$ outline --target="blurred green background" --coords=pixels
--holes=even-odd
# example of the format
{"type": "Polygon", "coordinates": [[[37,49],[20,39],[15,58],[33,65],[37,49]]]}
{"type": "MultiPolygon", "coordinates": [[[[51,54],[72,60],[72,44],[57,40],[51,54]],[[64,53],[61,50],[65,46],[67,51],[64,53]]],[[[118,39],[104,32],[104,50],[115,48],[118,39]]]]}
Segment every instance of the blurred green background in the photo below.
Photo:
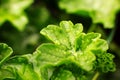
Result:
{"type": "Polygon", "coordinates": [[[115,57],[114,62],[115,60],[117,70],[114,72],[107,73],[103,74],[100,75],[99,80],[120,80],[120,62],[119,64],[120,58],[120,10],[120,0],[0,0],[0,42],[5,43],[6,43],[10,46],[11,46],[14,51],[13,56],[15,55],[19,55],[31,53],[35,51],[36,47],[42,43],[44,43],[50,41],[46,39],[39,33],[41,29],[45,27],[50,24],[57,24],[57,26],[59,22],[63,20],[71,20],[74,24],[77,23],[82,23],[84,27],[84,32],[88,33],[89,32],[97,32],[102,34],[102,38],[108,41],[109,47],[108,53],[109,52],[110,52],[115,55],[115,57]]]}

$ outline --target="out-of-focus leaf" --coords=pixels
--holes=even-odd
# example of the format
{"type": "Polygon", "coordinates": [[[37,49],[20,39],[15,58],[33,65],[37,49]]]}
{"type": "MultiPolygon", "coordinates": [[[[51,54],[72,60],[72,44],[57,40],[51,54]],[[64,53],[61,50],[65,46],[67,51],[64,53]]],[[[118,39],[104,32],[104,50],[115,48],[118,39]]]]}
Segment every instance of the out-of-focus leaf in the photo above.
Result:
{"type": "Polygon", "coordinates": [[[19,0],[1,0],[0,7],[0,25],[2,25],[6,20],[7,22],[7,20],[11,22],[14,26],[15,27],[19,30],[22,31],[25,27],[25,26],[28,22],[28,20],[24,12],[25,9],[29,6],[30,6],[30,4],[34,1],[32,0],[21,0],[23,1],[19,0]]]}
{"type": "Polygon", "coordinates": [[[13,50],[11,49],[12,48],[7,45],[8,44],[3,43],[0,43],[0,67],[4,61],[12,54],[13,50]]]}
{"type": "Polygon", "coordinates": [[[89,16],[92,18],[94,24],[95,23],[103,23],[105,28],[112,28],[114,27],[115,19],[116,16],[115,16],[118,10],[120,10],[120,1],[118,0],[106,0],[108,1],[104,0],[60,0],[59,2],[59,6],[61,9],[65,9],[68,13],[73,13],[82,15],[89,16]]]}

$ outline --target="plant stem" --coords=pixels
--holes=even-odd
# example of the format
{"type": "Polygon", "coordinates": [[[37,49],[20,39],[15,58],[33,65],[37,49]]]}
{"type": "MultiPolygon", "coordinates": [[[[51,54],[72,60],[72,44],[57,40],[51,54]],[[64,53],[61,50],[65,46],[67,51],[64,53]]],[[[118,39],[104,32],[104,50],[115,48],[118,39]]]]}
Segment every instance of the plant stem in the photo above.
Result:
{"type": "Polygon", "coordinates": [[[107,40],[108,42],[108,44],[110,44],[114,36],[116,29],[115,27],[114,30],[113,28],[107,40]]]}
{"type": "Polygon", "coordinates": [[[88,30],[87,32],[91,32],[95,30],[96,26],[96,24],[92,24],[88,30]]]}
{"type": "Polygon", "coordinates": [[[100,74],[101,73],[97,72],[96,73],[92,79],[93,80],[97,80],[97,79],[100,74]]]}

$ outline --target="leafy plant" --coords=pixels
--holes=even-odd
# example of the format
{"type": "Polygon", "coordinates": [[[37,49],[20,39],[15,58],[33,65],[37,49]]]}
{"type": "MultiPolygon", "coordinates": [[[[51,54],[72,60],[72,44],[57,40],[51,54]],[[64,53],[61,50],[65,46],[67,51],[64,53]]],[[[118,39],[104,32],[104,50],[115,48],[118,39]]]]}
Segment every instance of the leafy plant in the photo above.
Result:
{"type": "MultiPolygon", "coordinates": [[[[33,54],[29,54],[18,56],[9,57],[9,60],[5,61],[1,64],[0,71],[0,80],[8,79],[17,80],[87,80],[89,79],[96,80],[96,74],[95,76],[91,76],[96,73],[98,74],[110,71],[115,71],[115,65],[113,61],[114,56],[112,54],[108,53],[107,54],[108,46],[108,45],[106,41],[102,39],[100,39],[101,35],[98,33],[90,32],[92,33],[87,33],[87,34],[83,32],[83,28],[82,24],[78,23],[74,25],[71,21],[62,21],[59,26],[55,25],[49,25],[45,28],[40,31],[41,34],[45,36],[53,42],[49,43],[44,43],[39,46],[33,54]],[[7,74],[7,76],[5,75],[2,74],[7,74]]],[[[0,59],[2,60],[6,60],[6,56],[8,57],[9,53],[10,55],[12,51],[6,44],[0,44],[0,55],[6,54],[7,55],[0,59]],[[9,50],[6,52],[4,52],[4,50],[9,50]]]]}
{"type": "Polygon", "coordinates": [[[33,0],[21,0],[23,1],[19,0],[1,0],[0,3],[0,26],[7,21],[11,22],[14,26],[16,28],[21,31],[22,30],[26,27],[25,26],[28,22],[27,16],[26,15],[24,11],[28,6],[30,6],[31,3],[32,5],[33,0]]]}
{"type": "Polygon", "coordinates": [[[62,9],[66,10],[67,13],[71,13],[78,14],[84,16],[90,16],[92,19],[94,24],[95,23],[101,23],[103,24],[105,28],[112,28],[114,27],[115,19],[116,16],[115,16],[118,10],[120,10],[120,4],[119,6],[120,1],[118,0],[107,0],[109,1],[101,0],[60,0],[59,3],[59,7],[62,9]]]}
{"type": "Polygon", "coordinates": [[[9,46],[8,48],[8,45],[3,43],[0,43],[0,67],[4,61],[11,55],[13,51],[12,50],[9,46]]]}

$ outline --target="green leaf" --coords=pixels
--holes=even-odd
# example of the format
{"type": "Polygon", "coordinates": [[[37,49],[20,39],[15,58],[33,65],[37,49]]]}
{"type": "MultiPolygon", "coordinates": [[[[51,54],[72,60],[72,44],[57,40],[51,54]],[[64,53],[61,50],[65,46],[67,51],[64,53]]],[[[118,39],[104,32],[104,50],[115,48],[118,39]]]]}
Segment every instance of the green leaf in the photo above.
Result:
{"type": "Polygon", "coordinates": [[[28,22],[28,20],[24,12],[25,9],[33,3],[33,0],[21,0],[23,1],[19,0],[2,0],[0,4],[0,25],[1,25],[6,21],[8,20],[9,21],[13,24],[13,26],[17,28],[18,30],[22,31],[25,27],[25,26],[28,22]]]}
{"type": "MultiPolygon", "coordinates": [[[[78,24],[80,23],[74,25],[71,21],[61,21],[60,24],[60,26],[53,25],[49,25],[40,32],[42,34],[52,41],[54,46],[59,46],[59,48],[54,47],[50,46],[49,47],[47,43],[46,45],[48,46],[40,46],[37,52],[37,53],[40,52],[42,56],[43,55],[47,56],[47,55],[52,59],[44,58],[41,56],[38,58],[42,58],[42,61],[45,60],[47,63],[44,64],[49,64],[50,61],[51,62],[55,62],[50,64],[58,63],[58,61],[60,61],[64,63],[66,60],[66,63],[71,62],[71,63],[75,63],[75,65],[80,66],[78,67],[84,69],[82,70],[91,71],[93,69],[94,63],[97,59],[95,58],[97,58],[96,54],[100,54],[104,53],[106,54],[107,49],[108,51],[108,45],[106,40],[100,39],[101,35],[102,34],[96,33],[92,33],[94,32],[88,33],[86,34],[82,32],[83,28],[81,24],[78,24]],[[61,57],[61,61],[59,58],[58,60],[58,55],[55,60],[53,57],[56,54],[60,55],[64,55],[64,53],[69,55],[65,57],[61,57]],[[62,51],[63,52],[58,52],[58,51],[62,51]]],[[[41,60],[41,59],[39,60],[40,62],[41,60]]]]}
{"type": "Polygon", "coordinates": [[[91,32],[92,33],[84,34],[84,33],[79,36],[76,41],[76,50],[80,50],[79,49],[83,51],[87,50],[92,51],[90,50],[102,51],[103,52],[107,50],[108,49],[108,45],[106,41],[102,39],[100,39],[101,35],[99,33],[95,33],[91,32]]]}
{"type": "Polygon", "coordinates": [[[86,16],[90,16],[92,19],[94,24],[95,23],[103,23],[104,27],[107,28],[113,28],[115,24],[114,24],[117,11],[120,10],[120,1],[118,0],[106,0],[108,1],[102,0],[89,0],[91,1],[87,0],[60,0],[59,2],[59,6],[61,9],[65,9],[67,13],[73,13],[86,16]]]}
{"type": "Polygon", "coordinates": [[[108,47],[108,45],[106,41],[102,39],[100,39],[100,36],[102,36],[98,33],[92,33],[94,32],[86,34],[81,34],[76,41],[76,49],[78,52],[82,52],[82,54],[76,55],[81,59],[79,59],[84,68],[91,69],[92,67],[93,63],[91,63],[95,60],[96,60],[95,54],[102,54],[102,53],[107,51],[108,47]],[[89,62],[88,63],[88,64],[85,63],[89,62]],[[90,66],[91,66],[91,67],[87,67],[90,66]]]}
{"type": "MultiPolygon", "coordinates": [[[[4,78],[4,79],[8,78],[7,79],[22,80],[41,80],[41,77],[39,73],[38,75],[35,71],[33,64],[30,62],[29,61],[31,57],[31,55],[24,55],[22,56],[18,56],[14,57],[7,62],[8,63],[4,65],[3,64],[2,69],[7,71],[4,73],[10,73],[8,74],[9,76],[10,77],[6,76],[4,78]]],[[[2,76],[1,74],[0,77],[2,76]]],[[[2,70],[1,72],[3,72],[2,70]]]]}
{"type": "MultiPolygon", "coordinates": [[[[58,52],[59,54],[63,55],[63,53],[64,51],[64,53],[68,53],[71,55],[65,58],[69,58],[72,57],[74,62],[78,64],[82,69],[89,71],[93,69],[93,67],[94,63],[93,63],[96,59],[96,55],[94,54],[101,54],[106,52],[108,48],[108,45],[106,41],[102,39],[100,39],[101,35],[98,33],[87,33],[89,34],[82,33],[82,31],[83,29],[81,24],[75,24],[75,25],[70,21],[63,21],[61,22],[60,23],[60,27],[55,25],[50,25],[46,27],[48,28],[44,28],[40,33],[44,35],[54,42],[54,45],[57,45],[65,49],[57,48],[59,49],[55,50],[52,46],[52,48],[48,46],[45,46],[47,47],[41,48],[44,46],[41,46],[39,50],[41,53],[41,55],[45,51],[50,51],[45,53],[45,54],[49,55],[48,54],[52,53],[52,57],[54,52],[55,51],[55,53],[57,53],[57,51],[58,50],[63,51],[63,52],[58,52]],[[45,49],[45,50],[43,49],[46,48],[45,49]],[[62,47],[63,46],[65,47],[62,47]],[[50,52],[51,51],[53,52],[50,52]]],[[[43,61],[44,59],[47,60],[48,62],[50,61],[44,58],[43,61]]],[[[53,58],[51,57],[51,59],[55,59],[53,58]]],[[[56,60],[53,61],[57,62],[56,60]]]]}
{"type": "Polygon", "coordinates": [[[10,56],[12,53],[13,52],[12,48],[8,46],[8,45],[4,43],[0,43],[0,67],[4,61],[9,57],[10,57],[10,56]]]}
{"type": "Polygon", "coordinates": [[[45,27],[40,33],[44,35],[54,42],[54,43],[59,45],[63,45],[67,47],[71,47],[70,46],[66,33],[59,27],[55,25],[48,25],[46,29],[45,27]]]}
{"type": "Polygon", "coordinates": [[[17,29],[21,31],[24,30],[25,27],[28,22],[28,20],[25,14],[20,14],[20,16],[10,16],[7,18],[9,22],[10,21],[13,25],[13,26],[17,28],[17,29]]]}
{"type": "Polygon", "coordinates": [[[66,34],[70,43],[70,46],[72,46],[72,49],[74,47],[75,39],[80,35],[83,30],[83,28],[82,24],[78,23],[74,25],[71,21],[64,21],[60,22],[60,27],[62,27],[62,30],[65,31],[66,34]]]}
{"type": "Polygon", "coordinates": [[[74,46],[74,44],[75,40],[82,31],[83,29],[82,24],[78,23],[80,24],[72,25],[74,24],[70,21],[63,21],[61,22],[60,23],[60,27],[59,27],[55,25],[48,25],[47,28],[46,28],[43,29],[39,32],[51,40],[56,44],[58,45],[62,45],[68,48],[70,48],[74,46]]]}
{"type": "Polygon", "coordinates": [[[65,52],[64,48],[63,48],[60,46],[49,43],[45,43],[47,44],[43,44],[37,48],[37,49],[34,53],[34,54],[36,57],[35,58],[39,63],[39,65],[43,66],[47,64],[48,66],[48,64],[51,65],[57,65],[63,60],[67,58],[68,55],[69,57],[70,53],[65,52]]]}
{"type": "MultiPolygon", "coordinates": [[[[61,65],[69,66],[73,66],[69,68],[73,69],[74,68],[78,68],[78,69],[75,74],[76,74],[79,69],[79,72],[78,73],[82,75],[84,74],[80,73],[82,69],[86,70],[90,70],[92,68],[90,67],[92,66],[88,65],[87,64],[85,61],[88,61],[84,59],[84,58],[88,57],[85,55],[81,55],[81,59],[78,52],[78,55],[77,53],[73,53],[73,55],[70,51],[66,51],[63,46],[53,44],[51,43],[47,43],[40,45],[36,50],[33,55],[32,63],[34,63],[35,67],[39,68],[41,73],[42,77],[43,80],[49,80],[53,74],[54,77],[54,73],[53,73],[58,66],[63,66],[61,65]],[[74,66],[70,64],[74,64],[76,66],[72,67],[74,66]],[[83,66],[83,61],[84,61],[84,65],[83,66]],[[88,66],[86,68],[86,64],[88,66]]],[[[93,56],[95,55],[93,55],[91,60],[91,55],[91,53],[90,55],[89,53],[88,58],[90,57],[89,61],[90,61],[94,59],[93,56]]],[[[69,77],[64,78],[66,79],[69,77]]],[[[66,74],[66,75],[70,76],[67,74],[66,74]]],[[[60,79],[62,80],[61,77],[60,79]]],[[[64,76],[64,73],[63,74],[64,76]]],[[[89,62],[88,63],[89,64],[89,62]]]]}
{"type": "MultiPolygon", "coordinates": [[[[60,22],[60,27],[56,26],[56,25],[48,25],[47,28],[45,28],[40,33],[48,37],[49,39],[52,40],[56,45],[59,45],[60,47],[62,47],[62,45],[65,46],[65,48],[63,47],[64,49],[61,49],[59,48],[57,49],[57,51],[59,50],[61,51],[64,50],[64,53],[66,52],[66,53],[69,53],[71,54],[68,58],[71,57],[71,55],[72,55],[73,59],[75,59],[75,62],[82,68],[88,71],[91,70],[93,65],[92,63],[95,60],[95,56],[94,56],[95,55],[90,52],[90,51],[86,51],[86,50],[84,50],[82,51],[80,50],[81,49],[81,47],[79,47],[79,51],[76,50],[76,44],[75,43],[76,43],[76,40],[79,37],[79,35],[81,35],[82,33],[81,33],[83,29],[82,25],[78,23],[78,24],[73,25],[73,23],[71,21],[62,21],[62,22],[60,22]],[[68,42],[70,42],[68,43],[68,42]],[[65,49],[65,50],[64,50],[65,49]]],[[[54,50],[54,48],[51,49],[51,47],[46,47],[46,50],[43,49],[42,47],[44,46],[42,46],[40,48],[42,48],[42,49],[39,49],[39,51],[43,51],[41,52],[43,55],[44,51],[50,51],[51,50],[51,51],[53,51],[53,52],[51,52],[52,53],[52,57],[54,54],[53,55],[54,51],[55,51],[55,53],[59,53],[59,55],[63,55],[63,52],[56,52],[56,50],[54,50]],[[50,50],[49,49],[50,49],[50,50]],[[62,53],[62,54],[61,53],[62,53]]],[[[84,44],[83,42],[82,45],[81,44],[77,44],[83,46],[84,44]]],[[[49,52],[46,52],[47,55],[49,54],[49,52]],[[47,53],[48,53],[48,54],[47,53]]],[[[86,44],[87,47],[89,44],[86,44]]],[[[54,61],[56,62],[56,60],[53,60],[54,61]]],[[[81,36],[84,37],[84,35],[81,36]]],[[[88,40],[89,40],[89,37],[88,37],[88,40]]],[[[85,44],[87,41],[85,41],[85,44]]],[[[46,59],[43,59],[43,60],[46,60],[46,59]]],[[[53,58],[51,57],[52,60],[53,58]]],[[[92,35],[94,35],[93,33],[92,35]]],[[[95,37],[93,36],[93,38],[95,37]]],[[[49,60],[47,60],[49,62],[49,60]]],[[[59,61],[58,59],[57,61],[59,61]]],[[[82,40],[84,40],[82,39],[82,40]]],[[[87,37],[86,37],[87,38],[87,37]]],[[[91,37],[92,38],[92,37],[91,37]]],[[[66,57],[67,58],[67,57],[66,57]]],[[[56,59],[57,59],[57,58],[56,59]]]]}

